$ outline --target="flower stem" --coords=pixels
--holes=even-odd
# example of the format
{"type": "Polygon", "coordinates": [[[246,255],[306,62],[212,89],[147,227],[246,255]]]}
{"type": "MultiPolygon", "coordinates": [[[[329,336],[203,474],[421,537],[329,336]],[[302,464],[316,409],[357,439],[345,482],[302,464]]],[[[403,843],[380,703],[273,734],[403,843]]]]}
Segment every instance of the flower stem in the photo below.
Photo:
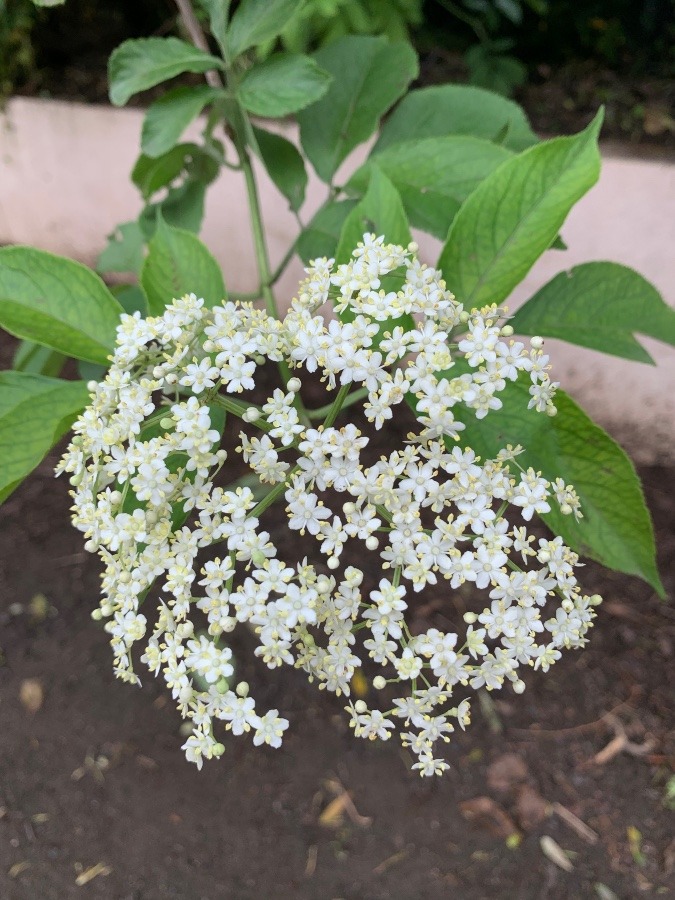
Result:
{"type": "MultiPolygon", "coordinates": [[[[341,404],[340,410],[358,402],[367,397],[369,392],[367,388],[363,388],[355,391],[347,396],[341,404]]],[[[322,419],[330,413],[334,405],[335,401],[332,403],[313,410],[308,410],[308,415],[311,420],[322,419]]]]}
{"type": "MultiPolygon", "coordinates": [[[[199,49],[210,55],[211,51],[201,26],[194,12],[192,5],[191,0],[175,0],[182,23],[192,43],[199,49]]],[[[222,88],[223,84],[218,72],[214,70],[210,70],[205,73],[206,81],[213,87],[222,88]]]]}
{"type": "Polygon", "coordinates": [[[332,426],[343,406],[349,392],[350,385],[346,384],[339,389],[338,393],[333,402],[330,406],[323,424],[324,429],[332,426]]]}
{"type": "MultiPolygon", "coordinates": [[[[280,319],[276,301],[271,287],[272,281],[268,252],[264,232],[257,185],[251,162],[250,155],[241,134],[235,129],[234,135],[235,143],[246,185],[256,257],[263,299],[268,313],[274,319],[280,319]]],[[[300,395],[296,393],[293,404],[304,424],[309,425],[310,421],[300,395]]],[[[277,365],[285,388],[291,377],[291,370],[286,360],[280,360],[277,365]]],[[[242,108],[242,118],[246,115],[242,108]]]]}
{"type": "MultiPolygon", "coordinates": [[[[251,133],[250,121],[245,110],[234,95],[237,113],[233,127],[226,129],[233,141],[238,156],[239,164],[244,176],[249,206],[255,253],[263,298],[268,314],[275,319],[280,318],[271,286],[273,282],[263,224],[256,180],[247,145],[247,134],[251,133]]],[[[190,0],[175,0],[182,21],[194,45],[206,52],[210,52],[204,33],[196,17],[190,0]]],[[[310,422],[300,396],[296,393],[294,403],[300,418],[307,426],[310,422]]],[[[278,363],[279,372],[285,387],[292,376],[287,361],[283,360],[278,363]]],[[[216,87],[223,87],[223,83],[218,73],[209,71],[205,74],[208,83],[216,87]]],[[[231,72],[228,60],[225,60],[227,69],[226,73],[229,84],[231,72]]]]}

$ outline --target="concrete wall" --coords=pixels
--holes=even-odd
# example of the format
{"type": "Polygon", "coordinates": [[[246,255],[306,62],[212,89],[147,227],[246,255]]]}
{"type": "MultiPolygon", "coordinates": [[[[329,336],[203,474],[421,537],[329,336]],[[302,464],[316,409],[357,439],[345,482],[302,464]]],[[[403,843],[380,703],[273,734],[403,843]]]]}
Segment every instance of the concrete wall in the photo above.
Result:
{"type": "MultiPolygon", "coordinates": [[[[0,243],[26,243],[92,264],[114,225],[137,216],[141,199],[128,177],[139,149],[142,112],[53,101],[14,98],[0,117],[0,243]]],[[[573,209],[561,232],[569,248],[566,252],[548,251],[509,300],[512,310],[562,269],[590,260],[612,260],[632,266],[653,282],[668,302],[675,307],[675,165],[665,162],[606,156],[599,184],[573,209]]],[[[554,364],[554,377],[641,462],[675,461],[675,349],[645,337],[644,344],[659,365],[653,368],[552,341],[546,342],[554,364]]],[[[226,170],[208,194],[203,238],[223,266],[228,287],[234,291],[252,290],[257,284],[243,182],[238,173],[226,170]]],[[[281,259],[298,229],[286,203],[263,173],[259,173],[272,265],[281,259]]],[[[277,295],[282,306],[291,298],[303,269],[296,259],[278,285],[277,295]]],[[[311,176],[304,219],[324,200],[322,184],[311,176]]],[[[431,262],[437,257],[439,243],[425,236],[419,239],[424,257],[431,262]]]]}

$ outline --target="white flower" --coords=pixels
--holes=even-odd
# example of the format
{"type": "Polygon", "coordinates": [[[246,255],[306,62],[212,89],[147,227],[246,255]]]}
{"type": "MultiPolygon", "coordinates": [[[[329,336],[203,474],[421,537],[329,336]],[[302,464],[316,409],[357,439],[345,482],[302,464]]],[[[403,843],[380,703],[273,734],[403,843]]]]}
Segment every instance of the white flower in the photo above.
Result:
{"type": "Polygon", "coordinates": [[[300,531],[302,535],[306,529],[311,535],[318,535],[322,520],[329,519],[331,515],[331,511],[325,507],[314,493],[298,493],[297,489],[286,491],[286,498],[288,502],[287,511],[289,515],[289,528],[300,531]]]}
{"type": "Polygon", "coordinates": [[[111,368],[101,383],[91,386],[89,405],[74,425],[74,437],[57,470],[72,477],[73,522],[103,563],[102,600],[94,616],[105,619],[117,677],[136,684],[134,644],[141,642],[140,661],[163,680],[194,732],[183,745],[187,757],[197,765],[224,752],[217,732],[252,733],[254,745],[279,746],[289,723],[274,709],[260,716],[246,683],[227,689],[235,668],[229,633],[246,628],[256,643],[253,653],[271,670],[294,666],[322,689],[349,696],[366,655],[382,668],[373,685],[386,708],[370,710],[360,698],[348,707],[356,736],[386,741],[396,729],[422,775],[439,774],[448,767],[433,748],[469,723],[470,699],[451,707],[453,690],[521,684],[518,667],[529,664],[546,672],[566,648],[584,647],[598,600],[582,594],[576,580],[579,557],[558,538],[538,540],[514,519],[549,513],[553,496],[562,513],[580,517],[581,500],[565,479],[522,468],[518,458],[527,448],[508,446],[493,459],[481,459],[469,445],[447,446],[462,435],[468,410],[480,421],[505,403],[507,383],[526,371],[531,381],[529,407],[553,415],[555,388],[539,339],[526,346],[510,340],[504,310],[494,305],[466,312],[446,287],[441,273],[417,261],[415,244],[403,249],[367,233],[349,261],[315,260],[282,322],[250,303],[228,301],[211,310],[193,293],[172,301],[160,317],[122,316],[111,368]],[[465,611],[465,633],[433,629],[413,637],[406,598],[440,582],[453,591],[467,581],[490,598],[465,611]],[[348,418],[357,400],[375,429],[382,429],[407,398],[415,403],[414,420],[400,448],[370,440],[348,418]],[[275,500],[285,505],[290,539],[271,539],[266,511],[275,500]],[[284,384],[265,390],[262,407],[247,392],[262,389],[263,363],[281,363],[284,384]],[[306,411],[302,400],[311,393],[304,369],[327,387],[329,399],[306,411]],[[350,309],[350,322],[317,313],[334,296],[337,313],[350,309]],[[218,407],[236,454],[220,449],[218,407]],[[343,566],[350,552],[364,555],[363,567],[343,566]],[[380,581],[375,591],[363,587],[366,568],[380,581]],[[242,485],[226,487],[243,474],[232,462],[240,458],[246,467],[242,485]],[[162,594],[153,615],[153,585],[162,594]],[[387,698],[394,683],[403,696],[387,698]]]}
{"type": "Polygon", "coordinates": [[[263,716],[255,718],[254,725],[256,730],[254,736],[253,743],[257,746],[264,743],[276,748],[281,747],[283,732],[289,727],[289,722],[285,718],[279,717],[278,710],[272,709],[263,716]]]}
{"type": "Polygon", "coordinates": [[[410,648],[406,648],[401,655],[394,663],[396,670],[400,678],[406,680],[412,680],[418,677],[422,668],[422,660],[415,656],[410,648]]]}
{"type": "Polygon", "coordinates": [[[413,764],[412,768],[419,771],[421,776],[441,775],[442,773],[450,768],[448,763],[441,759],[436,759],[429,753],[424,753],[419,757],[418,762],[413,764]]]}
{"type": "Polygon", "coordinates": [[[240,697],[229,690],[223,700],[222,707],[218,713],[218,717],[227,723],[227,728],[235,735],[240,735],[256,727],[259,719],[255,712],[255,700],[251,697],[240,697]]]}
{"type": "Polygon", "coordinates": [[[190,640],[187,645],[188,653],[185,662],[188,667],[202,676],[209,683],[214,683],[221,678],[228,678],[235,671],[229,661],[232,657],[232,651],[229,647],[219,648],[202,635],[198,641],[190,640]]]}
{"type": "Polygon", "coordinates": [[[210,358],[206,357],[199,363],[195,361],[186,367],[184,376],[179,380],[179,384],[192,388],[194,393],[199,393],[205,389],[215,387],[216,381],[219,377],[220,371],[218,367],[213,366],[210,358]]]}

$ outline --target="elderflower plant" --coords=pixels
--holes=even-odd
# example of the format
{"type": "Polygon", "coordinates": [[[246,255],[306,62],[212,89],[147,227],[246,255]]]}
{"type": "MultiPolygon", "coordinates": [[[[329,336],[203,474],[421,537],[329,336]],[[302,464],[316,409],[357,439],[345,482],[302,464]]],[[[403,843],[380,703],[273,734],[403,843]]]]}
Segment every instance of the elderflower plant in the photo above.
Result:
{"type": "Polygon", "coordinates": [[[455,728],[469,724],[474,691],[510,686],[522,693],[521,666],[547,671],[564,649],[583,647],[600,598],[584,594],[574,577],[579,558],[560,538],[536,539],[526,523],[556,505],[564,515],[582,516],[575,488],[519,464],[520,447],[507,446],[493,459],[480,458],[462,439],[461,409],[481,419],[502,406],[501,392],[523,372],[530,378],[529,408],[554,415],[555,389],[540,339],[515,343],[497,305],[465,311],[449,291],[440,272],[419,262],[414,243],[405,248],[366,233],[347,264],[315,259],[283,320],[242,301],[209,308],[193,293],[174,300],[159,317],[122,316],[111,366],[102,382],[90,384],[90,403],[73,426],[75,434],[57,470],[71,475],[74,523],[103,562],[102,599],[94,617],[106,619],[117,677],[138,684],[137,661],[165,680],[181,714],[194,728],[183,749],[194,763],[222,755],[224,730],[279,748],[289,723],[277,709],[261,710],[246,683],[236,681],[229,635],[246,627],[256,636],[255,654],[269,669],[294,666],[325,689],[350,699],[353,676],[369,659],[381,669],[372,682],[381,703],[348,702],[349,721],[357,738],[388,740],[396,731],[421,775],[441,774],[448,766],[441,753],[455,728]],[[466,630],[411,632],[410,612],[424,587],[445,595],[468,582],[481,598],[482,611],[465,615],[466,630]],[[369,438],[348,420],[347,411],[358,402],[376,430],[396,416],[406,398],[412,402],[417,425],[404,444],[381,456],[371,451],[369,438]],[[228,486],[228,459],[216,421],[223,413],[238,436],[237,449],[258,486],[228,486]],[[281,558],[275,533],[266,530],[265,511],[276,502],[284,508],[288,529],[300,535],[298,558],[281,558]],[[261,365],[269,359],[287,375],[262,404],[253,402],[261,365]],[[303,379],[319,375],[333,401],[321,410],[306,410],[302,401],[303,379]],[[343,558],[347,546],[358,544],[363,566],[348,565],[343,558]],[[335,319],[325,309],[329,305],[350,317],[335,319]],[[363,587],[374,572],[377,588],[363,587]]]}

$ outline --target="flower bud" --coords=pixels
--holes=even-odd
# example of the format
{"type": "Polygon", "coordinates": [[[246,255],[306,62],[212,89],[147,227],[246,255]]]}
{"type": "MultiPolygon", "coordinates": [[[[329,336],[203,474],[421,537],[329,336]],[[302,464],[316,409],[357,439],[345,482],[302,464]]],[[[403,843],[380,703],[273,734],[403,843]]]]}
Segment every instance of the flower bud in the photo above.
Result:
{"type": "Polygon", "coordinates": [[[525,691],[526,687],[525,683],[520,679],[513,682],[513,689],[516,694],[521,694],[525,691]]]}
{"type": "Polygon", "coordinates": [[[239,697],[243,698],[247,697],[250,689],[248,682],[242,681],[237,684],[236,689],[236,693],[239,697]]]}
{"type": "Polygon", "coordinates": [[[509,325],[504,325],[501,329],[501,335],[507,337],[509,337],[513,335],[514,331],[513,327],[509,325]]]}
{"type": "Polygon", "coordinates": [[[251,559],[254,565],[258,568],[264,567],[267,558],[262,550],[258,549],[252,552],[251,559]]]}
{"type": "Polygon", "coordinates": [[[354,706],[357,713],[362,714],[367,712],[367,704],[362,700],[357,700],[354,706]]]}
{"type": "Polygon", "coordinates": [[[296,393],[300,391],[302,384],[299,378],[295,377],[289,379],[287,386],[288,390],[293,393],[296,393]]]}
{"type": "Polygon", "coordinates": [[[327,560],[327,565],[329,569],[334,570],[338,568],[340,564],[338,556],[332,556],[327,560]]]}
{"type": "Polygon", "coordinates": [[[260,417],[260,411],[253,407],[249,407],[249,408],[245,410],[242,416],[242,420],[248,423],[253,423],[257,421],[260,417]]]}
{"type": "Polygon", "coordinates": [[[191,686],[187,685],[180,690],[179,698],[181,703],[186,704],[193,698],[194,692],[191,686]]]}
{"type": "Polygon", "coordinates": [[[370,535],[365,542],[367,549],[372,551],[376,550],[379,545],[379,541],[374,535],[370,535]]]}
{"type": "Polygon", "coordinates": [[[478,619],[477,615],[473,612],[466,612],[463,617],[464,622],[468,624],[474,624],[478,619]]]}
{"type": "Polygon", "coordinates": [[[540,336],[534,336],[530,338],[530,343],[533,348],[538,350],[542,348],[544,344],[544,339],[540,336]]]}
{"type": "Polygon", "coordinates": [[[383,676],[379,675],[373,679],[373,687],[377,690],[381,690],[385,688],[386,684],[386,680],[383,676]]]}

